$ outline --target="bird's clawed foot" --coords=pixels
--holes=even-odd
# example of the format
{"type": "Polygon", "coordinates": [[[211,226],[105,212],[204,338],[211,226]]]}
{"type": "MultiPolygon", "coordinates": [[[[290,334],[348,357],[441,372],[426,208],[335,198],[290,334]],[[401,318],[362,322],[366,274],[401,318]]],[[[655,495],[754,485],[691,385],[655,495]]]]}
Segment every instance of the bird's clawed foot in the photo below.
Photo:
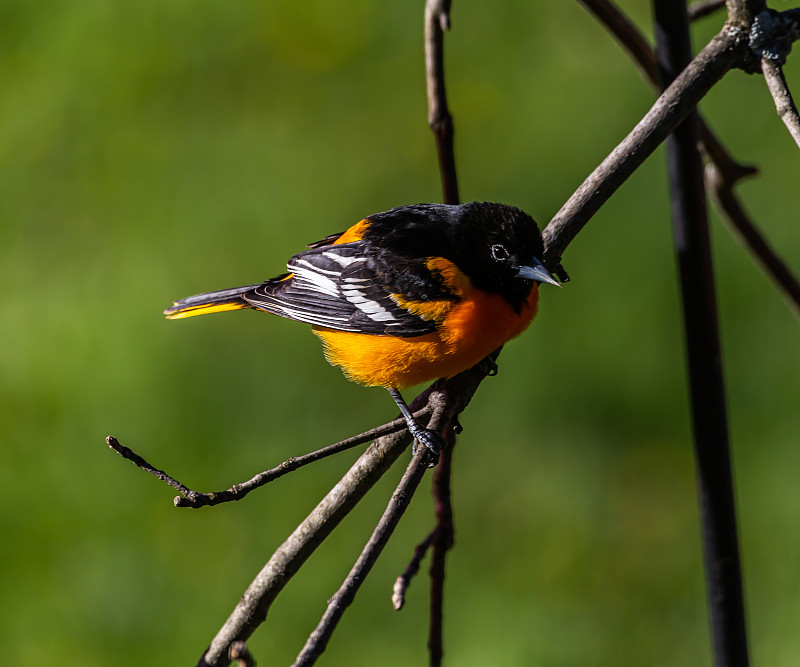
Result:
{"type": "Polygon", "coordinates": [[[448,445],[445,439],[438,431],[419,427],[415,429],[410,429],[411,433],[415,439],[414,445],[412,447],[412,454],[415,454],[417,450],[417,443],[420,443],[428,449],[432,456],[432,460],[428,467],[435,467],[439,460],[441,450],[448,445]]]}

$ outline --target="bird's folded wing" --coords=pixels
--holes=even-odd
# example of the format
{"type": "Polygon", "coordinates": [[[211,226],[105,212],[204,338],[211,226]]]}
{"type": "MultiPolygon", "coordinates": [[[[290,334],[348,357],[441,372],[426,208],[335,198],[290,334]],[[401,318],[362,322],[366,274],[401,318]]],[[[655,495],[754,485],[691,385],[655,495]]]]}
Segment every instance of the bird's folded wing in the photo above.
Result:
{"type": "Polygon", "coordinates": [[[412,313],[409,309],[398,304],[390,286],[383,285],[376,271],[374,261],[363,252],[364,248],[362,241],[316,248],[299,254],[292,258],[287,265],[290,275],[281,279],[272,280],[256,287],[244,295],[244,299],[253,307],[287,318],[318,326],[346,332],[411,337],[432,333],[436,328],[436,322],[412,313]]]}

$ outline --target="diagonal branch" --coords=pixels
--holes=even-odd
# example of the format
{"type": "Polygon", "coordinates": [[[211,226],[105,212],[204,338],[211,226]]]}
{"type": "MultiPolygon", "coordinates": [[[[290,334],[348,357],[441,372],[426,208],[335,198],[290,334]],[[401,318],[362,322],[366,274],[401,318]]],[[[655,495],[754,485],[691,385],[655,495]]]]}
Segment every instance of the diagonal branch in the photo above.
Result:
{"type": "Polygon", "coordinates": [[[426,537],[424,540],[415,547],[414,553],[406,569],[402,574],[398,576],[393,587],[392,603],[395,610],[398,611],[405,605],[405,595],[411,581],[418,571],[421,563],[430,548],[437,533],[437,528],[434,528],[426,537]]]}
{"type": "MultiPolygon", "coordinates": [[[[712,163],[706,171],[706,182],[715,202],[737,237],[783,294],[788,304],[800,315],[800,283],[751,220],[733,192],[734,187],[738,181],[757,172],[755,167],[738,163],[729,154],[706,123],[699,116],[699,133],[706,156],[712,163]]],[[[632,57],[647,80],[654,88],[658,90],[659,75],[655,54],[645,38],[622,12],[610,0],[579,0],[582,4],[602,22],[632,57]]],[[[719,0],[707,3],[695,3],[700,10],[700,5],[725,5],[719,0]]],[[[792,11],[787,13],[791,21],[792,11]]]]}
{"type": "Polygon", "coordinates": [[[543,232],[545,243],[545,264],[550,267],[558,265],[564,250],[599,208],[644,161],[687,115],[718,80],[744,58],[746,44],[741,31],[726,27],[703,49],[656,101],[644,117],[629,134],[589,176],[552,219],[543,232]]]}
{"type": "Polygon", "coordinates": [[[227,663],[228,647],[235,641],[246,641],[264,620],[272,603],[283,588],[316,549],[400,455],[410,442],[410,436],[406,433],[389,435],[375,441],[316,507],[275,552],[250,585],[235,608],[198,663],[198,667],[224,667],[227,663]]]}
{"type": "MultiPolygon", "coordinates": [[[[400,432],[407,428],[407,424],[404,418],[400,417],[391,422],[356,435],[307,454],[290,458],[271,469],[260,473],[247,481],[220,492],[200,493],[193,491],[189,494],[174,499],[175,506],[197,508],[216,505],[226,502],[240,500],[252,491],[273,481],[278,478],[299,468],[327,457],[373,440],[379,437],[400,432]]],[[[424,410],[414,414],[417,419],[424,417],[428,413],[424,410]]]]}
{"type": "MultiPolygon", "coordinates": [[[[373,440],[379,437],[403,431],[408,427],[404,418],[400,417],[388,423],[306,454],[288,459],[272,469],[262,472],[245,482],[234,485],[225,491],[203,493],[192,490],[165,472],[155,467],[131,449],[123,445],[113,436],[109,436],[105,439],[109,447],[125,458],[131,461],[138,467],[171,486],[182,495],[174,498],[174,506],[180,507],[200,508],[240,500],[252,491],[304,466],[327,457],[373,440]]],[[[428,414],[426,408],[414,413],[417,419],[423,418],[428,414]]]]}
{"type": "MultiPolygon", "coordinates": [[[[408,465],[403,477],[393,493],[388,505],[361,554],[338,590],[330,600],[325,613],[293,664],[293,667],[307,667],[314,664],[325,649],[339,621],[382,551],[409,504],[432,459],[430,450],[420,445],[408,465]]],[[[427,427],[438,431],[442,430],[438,414],[433,416],[427,427]]]]}
{"type": "Polygon", "coordinates": [[[778,115],[787,127],[795,141],[800,147],[800,118],[782,71],[782,66],[791,50],[793,42],[800,37],[800,24],[794,10],[781,13],[764,9],[755,17],[750,28],[750,47],[760,61],[760,66],[769,90],[775,102],[778,115]]]}
{"type": "Polygon", "coordinates": [[[778,115],[786,126],[796,143],[800,148],[800,115],[790,92],[781,66],[773,60],[765,57],[761,62],[762,71],[770,93],[775,103],[778,115]]]}
{"type": "MultiPolygon", "coordinates": [[[[355,463],[345,475],[277,550],[255,578],[232,613],[198,663],[198,667],[223,667],[226,663],[228,646],[235,640],[246,640],[265,619],[271,604],[283,588],[315,550],[399,456],[411,441],[410,435],[406,431],[377,439],[355,463]]],[[[480,364],[448,380],[436,382],[413,401],[410,408],[415,412],[427,406],[432,414],[442,414],[443,423],[454,422],[468,404],[489,369],[485,364],[480,364]]]]}
{"type": "MultiPolygon", "coordinates": [[[[609,0],[578,0],[595,15],[629,54],[653,89],[660,93],[660,77],[655,52],[642,34],[624,14],[609,0]]],[[[736,174],[739,179],[758,172],[754,167],[741,165],[734,161],[705,122],[700,118],[700,137],[708,156],[730,175],[736,174]]],[[[723,6],[725,0],[715,0],[716,5],[723,6]]]]}

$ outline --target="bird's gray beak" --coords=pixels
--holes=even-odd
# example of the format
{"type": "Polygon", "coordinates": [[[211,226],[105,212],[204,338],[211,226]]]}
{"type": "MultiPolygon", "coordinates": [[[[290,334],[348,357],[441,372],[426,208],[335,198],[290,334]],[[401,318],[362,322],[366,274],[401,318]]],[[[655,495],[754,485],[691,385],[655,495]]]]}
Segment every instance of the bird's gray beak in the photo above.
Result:
{"type": "Polygon", "coordinates": [[[540,282],[545,282],[560,287],[561,285],[544,266],[541,261],[534,257],[530,266],[524,266],[518,267],[517,277],[523,278],[540,282]]]}

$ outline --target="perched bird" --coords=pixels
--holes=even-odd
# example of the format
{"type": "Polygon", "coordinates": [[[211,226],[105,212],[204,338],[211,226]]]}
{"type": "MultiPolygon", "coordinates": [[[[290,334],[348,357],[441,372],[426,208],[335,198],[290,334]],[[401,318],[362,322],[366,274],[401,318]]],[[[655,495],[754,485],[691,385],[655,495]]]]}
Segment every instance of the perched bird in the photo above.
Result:
{"type": "Polygon", "coordinates": [[[329,363],[341,367],[346,377],[363,385],[385,387],[398,405],[414,438],[430,449],[436,460],[444,439],[436,432],[424,428],[414,419],[399,390],[442,377],[449,378],[473,366],[503,344],[523,332],[537,312],[539,282],[560,285],[540,262],[544,244],[535,221],[523,211],[503,204],[474,202],[459,205],[425,204],[403,206],[364,218],[344,232],[326,237],[288,260],[288,272],[262,283],[193,296],[177,301],[163,313],[170,319],[245,308],[260,310],[312,325],[312,330],[322,340],[329,363]]]}

